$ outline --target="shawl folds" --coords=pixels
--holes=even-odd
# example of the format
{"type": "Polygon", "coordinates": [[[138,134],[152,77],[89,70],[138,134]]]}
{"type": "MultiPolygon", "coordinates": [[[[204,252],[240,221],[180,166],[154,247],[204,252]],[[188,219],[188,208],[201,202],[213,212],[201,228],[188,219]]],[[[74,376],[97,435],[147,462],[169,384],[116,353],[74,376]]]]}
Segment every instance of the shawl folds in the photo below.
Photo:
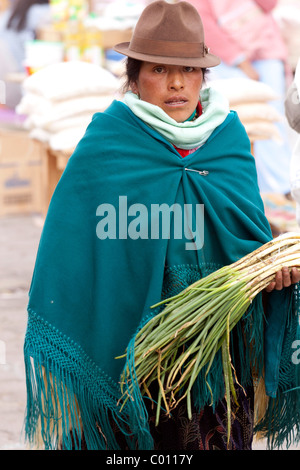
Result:
{"type": "MultiPolygon", "coordinates": [[[[235,112],[231,112],[200,149],[183,159],[164,138],[138,118],[122,102],[114,101],[105,112],[96,114],[70,159],[52,198],[41,237],[29,295],[28,320],[24,349],[27,389],[27,410],[25,420],[26,438],[30,443],[42,438],[44,448],[81,448],[83,435],[88,449],[118,449],[114,429],[121,429],[129,449],[153,449],[144,403],[137,389],[133,400],[128,400],[121,410],[119,378],[126,359],[115,359],[131,348],[136,332],[146,320],[156,313],[151,307],[162,298],[177,293],[202,276],[236,260],[270,240],[271,234],[257,186],[255,165],[246,133],[235,112]],[[126,207],[119,207],[119,196],[126,196],[127,207],[142,203],[151,212],[151,204],[204,204],[204,244],[201,249],[176,253],[176,243],[173,239],[174,257],[168,255],[173,237],[134,238],[124,234],[124,226],[118,226],[118,207],[123,214],[126,207]],[[117,236],[101,240],[97,234],[97,225],[101,219],[96,209],[103,204],[111,204],[116,210],[117,236]],[[184,168],[209,171],[205,176],[184,168]],[[174,265],[165,265],[169,258],[174,265]]],[[[291,437],[296,426],[298,432],[300,407],[295,405],[297,392],[288,390],[297,388],[295,362],[291,361],[291,345],[296,337],[297,313],[295,287],[269,295],[264,361],[262,301],[259,295],[243,321],[243,333],[249,343],[255,335],[255,346],[240,349],[243,368],[242,385],[252,379],[246,371],[254,364],[259,375],[265,366],[265,380],[270,398],[267,412],[259,428],[276,445],[291,437]]],[[[221,368],[216,364],[208,376],[216,401],[224,396],[221,368]]],[[[199,376],[193,399],[199,408],[212,400],[199,376]]],[[[135,219],[128,215],[127,225],[135,219]]]]}

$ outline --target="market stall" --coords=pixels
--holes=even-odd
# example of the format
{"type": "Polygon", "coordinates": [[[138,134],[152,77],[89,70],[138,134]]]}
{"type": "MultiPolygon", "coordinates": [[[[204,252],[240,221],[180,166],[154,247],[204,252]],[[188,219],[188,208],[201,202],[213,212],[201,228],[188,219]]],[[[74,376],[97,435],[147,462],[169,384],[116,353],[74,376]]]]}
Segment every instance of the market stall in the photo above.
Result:
{"type": "MultiPolygon", "coordinates": [[[[93,114],[98,111],[102,111],[110,104],[119,86],[118,78],[122,71],[121,56],[115,53],[111,49],[115,43],[129,40],[136,20],[144,6],[142,1],[135,2],[68,0],[50,0],[49,4],[51,21],[44,23],[37,29],[35,37],[24,42],[24,62],[22,71],[8,73],[5,77],[5,81],[0,81],[0,217],[15,214],[40,213],[45,215],[54,189],[76,144],[83,134],[93,114]],[[6,83],[22,86],[22,100],[14,109],[6,105],[6,83]]],[[[0,12],[4,12],[10,5],[3,0],[0,4],[0,12]]]]}

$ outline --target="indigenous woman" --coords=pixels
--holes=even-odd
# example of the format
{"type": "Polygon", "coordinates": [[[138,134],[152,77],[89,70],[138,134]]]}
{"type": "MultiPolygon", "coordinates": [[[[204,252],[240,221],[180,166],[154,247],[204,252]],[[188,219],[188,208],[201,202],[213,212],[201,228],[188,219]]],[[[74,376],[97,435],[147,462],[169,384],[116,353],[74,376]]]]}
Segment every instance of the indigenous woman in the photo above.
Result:
{"type": "MultiPolygon", "coordinates": [[[[114,101],[105,112],[96,114],[72,156],[52,198],[42,235],[30,292],[28,326],[25,343],[28,396],[26,431],[29,441],[41,436],[46,448],[201,450],[227,448],[225,392],[220,357],[216,357],[208,375],[199,377],[193,391],[193,417],[188,419],[184,402],[169,416],[163,417],[158,427],[153,424],[153,403],[136,388],[126,402],[119,385],[123,367],[131,367],[130,359],[120,359],[125,350],[131,351],[136,333],[159,309],[150,309],[154,304],[179,292],[201,277],[237,260],[273,238],[258,190],[256,172],[248,137],[236,113],[231,111],[222,95],[204,85],[205,69],[218,65],[219,59],[210,53],[205,43],[201,17],[188,2],[170,3],[158,0],[145,8],[136,26],[131,42],[117,45],[115,49],[127,56],[127,91],[123,101],[114,101]],[[213,394],[215,404],[211,406],[211,397],[207,382],[213,394]]],[[[234,413],[229,449],[251,449],[253,433],[253,369],[257,379],[264,379],[269,406],[259,427],[277,444],[281,443],[299,423],[299,408],[289,407],[297,398],[296,392],[283,393],[295,387],[296,367],[290,367],[285,377],[281,380],[282,360],[295,338],[297,300],[294,286],[299,280],[298,270],[280,271],[265,293],[266,311],[264,315],[262,296],[258,296],[243,320],[235,328],[232,335],[232,359],[237,373],[239,405],[234,413]]]]}

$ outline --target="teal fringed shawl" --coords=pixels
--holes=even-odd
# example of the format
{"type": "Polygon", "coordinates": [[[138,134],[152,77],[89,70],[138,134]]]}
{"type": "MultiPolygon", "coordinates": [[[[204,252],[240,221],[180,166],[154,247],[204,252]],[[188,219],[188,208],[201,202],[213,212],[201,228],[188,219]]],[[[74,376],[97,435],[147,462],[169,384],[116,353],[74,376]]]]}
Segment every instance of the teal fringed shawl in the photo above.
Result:
{"type": "MultiPolygon", "coordinates": [[[[82,448],[82,437],[88,449],[118,449],[114,429],[121,428],[128,449],[152,449],[153,444],[149,429],[144,402],[137,389],[133,400],[128,400],[123,408],[118,378],[126,362],[117,358],[128,348],[129,363],[136,331],[154,313],[150,308],[161,299],[177,293],[195,280],[226,264],[230,264],[269,240],[271,234],[257,186],[255,165],[246,133],[236,114],[232,111],[200,149],[183,159],[165,139],[135,116],[124,103],[115,101],[104,113],[96,114],[68,163],[51,201],[40,242],[29,296],[27,329],[24,347],[28,401],[25,428],[27,440],[33,443],[39,436],[46,449],[65,448],[82,448]],[[147,238],[145,219],[138,218],[137,203],[146,208],[150,228],[152,204],[166,204],[170,207],[174,204],[204,204],[204,246],[197,250],[183,250],[185,241],[170,237],[147,238]],[[140,237],[130,237],[123,230],[130,225],[140,237]],[[103,230],[107,230],[111,238],[103,237],[103,230]],[[115,238],[110,221],[115,221],[115,238]],[[124,213],[127,218],[124,226],[124,213]]],[[[262,302],[259,296],[245,318],[243,329],[247,343],[255,338],[255,348],[241,352],[246,372],[254,362],[260,371],[264,367],[262,302]]],[[[222,374],[217,362],[212,369],[215,375],[209,379],[213,383],[216,401],[223,396],[222,374]]],[[[200,408],[206,401],[206,393],[200,376],[195,392],[195,402],[200,408]]],[[[271,377],[282,356],[281,349],[268,361],[271,377]]],[[[281,390],[296,386],[290,379],[281,390]]],[[[245,372],[244,383],[252,378],[245,372]]]]}

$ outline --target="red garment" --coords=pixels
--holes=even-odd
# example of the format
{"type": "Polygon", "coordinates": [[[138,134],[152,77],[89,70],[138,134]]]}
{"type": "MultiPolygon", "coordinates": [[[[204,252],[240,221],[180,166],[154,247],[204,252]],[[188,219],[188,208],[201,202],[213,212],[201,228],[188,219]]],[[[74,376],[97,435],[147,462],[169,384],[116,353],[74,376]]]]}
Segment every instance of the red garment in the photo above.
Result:
{"type": "MultiPolygon", "coordinates": [[[[193,149],[180,149],[175,146],[174,146],[175,148],[180,154],[183,158],[192,153],[196,150],[197,150],[197,148],[193,149]]],[[[197,117],[201,116],[202,114],[202,106],[200,101],[199,101],[196,109],[197,117]]]]}

